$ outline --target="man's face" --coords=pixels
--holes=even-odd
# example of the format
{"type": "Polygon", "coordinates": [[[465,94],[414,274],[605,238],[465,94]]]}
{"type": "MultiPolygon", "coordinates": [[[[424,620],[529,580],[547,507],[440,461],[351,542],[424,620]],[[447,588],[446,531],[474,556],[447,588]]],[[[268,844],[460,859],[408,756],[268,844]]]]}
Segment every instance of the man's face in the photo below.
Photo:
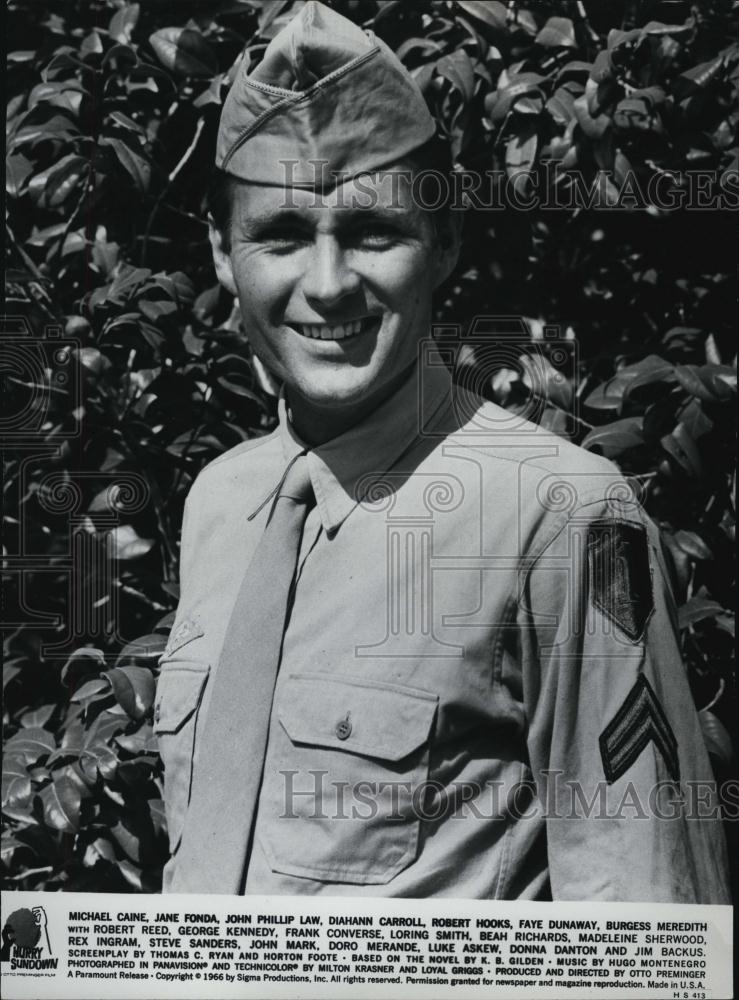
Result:
{"type": "Polygon", "coordinates": [[[418,340],[429,335],[432,290],[451,272],[457,251],[442,248],[430,215],[413,204],[410,184],[399,181],[398,169],[349,181],[327,194],[239,183],[234,194],[230,254],[223,253],[217,233],[214,239],[214,256],[220,281],[239,298],[244,325],[254,352],[271,372],[286,383],[290,401],[329,415],[371,409],[395,389],[417,357],[418,340]]]}

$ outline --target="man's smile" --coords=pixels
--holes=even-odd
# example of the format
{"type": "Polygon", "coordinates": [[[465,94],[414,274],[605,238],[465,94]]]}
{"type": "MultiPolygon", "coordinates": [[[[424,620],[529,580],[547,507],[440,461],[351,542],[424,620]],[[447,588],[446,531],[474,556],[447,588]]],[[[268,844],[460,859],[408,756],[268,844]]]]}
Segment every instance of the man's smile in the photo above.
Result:
{"type": "Polygon", "coordinates": [[[340,341],[374,329],[381,319],[376,316],[365,316],[365,317],[344,322],[339,324],[296,323],[288,324],[291,328],[304,337],[315,340],[340,341]]]}

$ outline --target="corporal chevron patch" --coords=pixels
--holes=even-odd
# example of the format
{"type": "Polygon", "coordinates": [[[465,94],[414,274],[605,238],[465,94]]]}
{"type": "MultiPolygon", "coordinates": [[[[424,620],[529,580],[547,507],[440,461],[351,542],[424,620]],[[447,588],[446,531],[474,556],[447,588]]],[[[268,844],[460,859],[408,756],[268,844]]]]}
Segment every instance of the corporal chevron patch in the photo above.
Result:
{"type": "Polygon", "coordinates": [[[646,677],[641,675],[632,688],[621,707],[604,730],[599,739],[601,756],[606,778],[609,784],[613,783],[628,770],[651,740],[661,753],[672,779],[679,782],[680,774],[677,741],[662,707],[646,677]]]}
{"type": "Polygon", "coordinates": [[[653,607],[653,595],[646,529],[640,524],[604,519],[594,522],[589,528],[587,541],[590,590],[593,604],[634,642],[640,641],[653,607]]]}

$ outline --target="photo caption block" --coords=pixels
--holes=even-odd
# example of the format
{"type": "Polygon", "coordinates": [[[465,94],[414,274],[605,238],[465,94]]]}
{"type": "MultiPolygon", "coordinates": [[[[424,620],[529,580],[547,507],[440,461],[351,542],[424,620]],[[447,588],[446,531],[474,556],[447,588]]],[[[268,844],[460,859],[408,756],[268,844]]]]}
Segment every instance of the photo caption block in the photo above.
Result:
{"type": "Polygon", "coordinates": [[[558,903],[340,898],[121,895],[5,892],[2,902],[2,979],[5,998],[194,998],[401,997],[456,997],[521,998],[626,996],[675,1000],[718,1000],[732,995],[732,909],[728,906],[607,903],[558,903]]]}

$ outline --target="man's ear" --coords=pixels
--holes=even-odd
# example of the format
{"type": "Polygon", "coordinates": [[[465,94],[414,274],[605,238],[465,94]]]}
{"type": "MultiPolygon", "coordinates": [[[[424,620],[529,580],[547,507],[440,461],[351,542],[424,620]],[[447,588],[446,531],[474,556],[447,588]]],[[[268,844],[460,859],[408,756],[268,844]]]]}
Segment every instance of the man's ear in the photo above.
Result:
{"type": "Polygon", "coordinates": [[[234,296],[238,295],[234,279],[230,254],[226,248],[223,233],[214,224],[213,219],[209,217],[209,237],[211,245],[214,265],[217,278],[221,285],[234,296]]]}
{"type": "Polygon", "coordinates": [[[456,267],[459,255],[462,237],[463,215],[462,210],[450,208],[446,213],[437,235],[439,254],[434,284],[434,288],[441,286],[451,275],[456,267]]]}

